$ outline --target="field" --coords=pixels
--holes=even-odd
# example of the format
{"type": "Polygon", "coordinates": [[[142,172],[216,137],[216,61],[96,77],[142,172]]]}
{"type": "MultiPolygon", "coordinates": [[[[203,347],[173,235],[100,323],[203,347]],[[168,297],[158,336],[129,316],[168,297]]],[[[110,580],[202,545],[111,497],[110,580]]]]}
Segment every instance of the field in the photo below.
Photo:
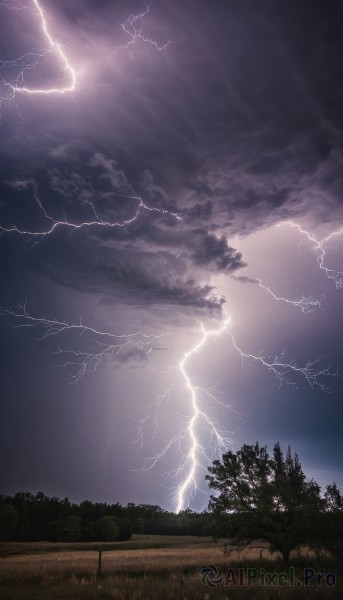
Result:
{"type": "Polygon", "coordinates": [[[81,600],[85,599],[148,600],[208,600],[212,599],[231,600],[278,600],[309,598],[343,598],[343,576],[342,567],[324,555],[319,556],[304,549],[301,555],[292,557],[295,578],[293,585],[261,585],[261,568],[266,572],[286,572],[285,567],[277,555],[271,555],[265,549],[261,555],[260,549],[251,548],[241,553],[235,552],[228,554],[224,552],[224,540],[214,545],[210,538],[138,535],[124,543],[102,544],[102,554],[101,577],[97,577],[100,544],[0,543],[0,600],[81,600]],[[224,578],[230,566],[237,573],[239,568],[257,569],[259,574],[250,586],[246,585],[246,571],[243,585],[224,585],[224,581],[216,587],[211,588],[201,582],[200,570],[209,565],[223,568],[224,578]],[[307,587],[295,585],[298,579],[303,580],[304,567],[310,567],[317,573],[335,573],[337,578],[336,586],[331,585],[332,579],[321,578],[319,586],[313,579],[307,587]]]}

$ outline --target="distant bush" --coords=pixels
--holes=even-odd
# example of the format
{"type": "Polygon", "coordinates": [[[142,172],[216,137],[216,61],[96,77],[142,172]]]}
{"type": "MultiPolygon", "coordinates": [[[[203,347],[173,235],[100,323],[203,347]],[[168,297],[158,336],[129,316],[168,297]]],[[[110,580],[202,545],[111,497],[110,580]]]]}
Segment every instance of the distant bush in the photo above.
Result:
{"type": "Polygon", "coordinates": [[[118,541],[123,541],[128,540],[131,538],[132,534],[132,529],[133,529],[131,521],[126,517],[121,517],[123,518],[116,518],[116,520],[115,520],[119,530],[118,535],[118,541]]]}
{"type": "Polygon", "coordinates": [[[47,529],[47,538],[49,541],[64,542],[78,542],[81,538],[81,518],[75,515],[71,515],[69,516],[63,517],[55,520],[49,523],[47,529]]]}
{"type": "Polygon", "coordinates": [[[92,524],[92,532],[94,540],[99,541],[105,542],[116,541],[118,538],[120,530],[118,526],[116,521],[116,517],[112,515],[108,515],[102,517],[92,524]]]}

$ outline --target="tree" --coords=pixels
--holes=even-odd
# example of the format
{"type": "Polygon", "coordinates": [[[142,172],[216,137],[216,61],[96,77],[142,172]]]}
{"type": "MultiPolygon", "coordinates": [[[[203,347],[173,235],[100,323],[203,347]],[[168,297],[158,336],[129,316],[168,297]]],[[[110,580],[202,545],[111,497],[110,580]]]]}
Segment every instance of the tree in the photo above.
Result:
{"type": "Polygon", "coordinates": [[[55,520],[48,523],[47,532],[47,536],[50,541],[63,542],[76,542],[80,540],[81,536],[81,518],[76,515],[70,515],[55,520]]]}
{"type": "Polygon", "coordinates": [[[5,504],[0,507],[0,541],[12,541],[16,539],[16,536],[19,519],[18,513],[16,509],[10,504],[5,504]]]}
{"type": "Polygon", "coordinates": [[[125,541],[130,539],[132,535],[132,525],[130,520],[126,517],[122,517],[120,518],[116,518],[115,521],[118,528],[118,535],[117,537],[118,541],[125,541]]]}
{"type": "Polygon", "coordinates": [[[219,491],[219,495],[210,497],[209,509],[214,512],[215,518],[223,521],[223,514],[232,515],[225,522],[228,529],[225,533],[233,535],[233,542],[244,546],[254,540],[263,540],[268,542],[271,549],[281,552],[285,562],[289,562],[290,552],[305,543],[309,544],[316,540],[316,523],[319,523],[320,511],[325,508],[325,502],[320,496],[320,488],[315,481],[306,479],[297,455],[293,456],[289,447],[285,458],[278,443],[275,444],[273,456],[269,456],[266,447],[260,447],[257,442],[255,445],[244,445],[236,452],[229,451],[223,455],[222,461],[216,460],[208,469],[209,473],[206,477],[211,488],[219,491]]]}
{"type": "Polygon", "coordinates": [[[335,482],[330,485],[326,486],[326,491],[324,495],[325,501],[325,511],[322,515],[321,520],[321,530],[320,535],[321,543],[333,553],[342,563],[343,555],[343,547],[342,543],[343,535],[343,497],[335,482]]]}
{"type": "Polygon", "coordinates": [[[331,512],[338,512],[343,511],[343,498],[335,482],[333,484],[326,486],[325,498],[326,504],[326,509],[331,512]]]}
{"type": "Polygon", "coordinates": [[[94,539],[98,541],[104,542],[117,541],[119,533],[119,528],[116,522],[116,517],[112,515],[107,515],[102,517],[93,524],[93,531],[94,539]]]}

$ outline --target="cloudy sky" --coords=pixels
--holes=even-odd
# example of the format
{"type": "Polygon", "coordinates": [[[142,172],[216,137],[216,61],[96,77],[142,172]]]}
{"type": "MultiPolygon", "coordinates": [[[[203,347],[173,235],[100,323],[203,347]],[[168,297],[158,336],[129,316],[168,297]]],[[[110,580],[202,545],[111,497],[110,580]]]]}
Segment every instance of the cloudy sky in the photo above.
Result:
{"type": "Polygon", "coordinates": [[[343,235],[331,235],[343,226],[342,128],[343,124],[343,7],[340,2],[261,0],[157,0],[149,7],[139,0],[42,1],[47,34],[34,0],[0,2],[0,76],[1,122],[0,132],[1,404],[1,492],[38,491],[71,498],[158,504],[171,510],[187,504],[198,510],[207,507],[206,467],[230,440],[236,450],[244,443],[290,445],[299,455],[306,473],[324,486],[334,481],[343,489],[342,460],[342,307],[343,235]],[[185,485],[192,474],[199,489],[189,498],[193,485],[185,485]]]}

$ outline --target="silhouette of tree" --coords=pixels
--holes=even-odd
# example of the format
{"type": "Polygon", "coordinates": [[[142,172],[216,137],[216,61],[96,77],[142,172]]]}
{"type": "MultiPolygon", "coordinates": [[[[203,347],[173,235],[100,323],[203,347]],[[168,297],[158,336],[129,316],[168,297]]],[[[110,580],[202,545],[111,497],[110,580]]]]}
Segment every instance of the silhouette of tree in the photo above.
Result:
{"type": "Polygon", "coordinates": [[[211,488],[219,492],[219,496],[212,496],[208,508],[214,512],[215,520],[219,520],[233,538],[233,543],[243,547],[255,539],[267,541],[271,549],[281,552],[285,562],[289,562],[291,551],[305,544],[317,543],[320,512],[326,508],[326,501],[320,495],[320,487],[313,479],[308,480],[304,474],[297,453],[293,456],[289,446],[285,458],[278,442],[274,447],[273,456],[269,455],[266,447],[260,447],[258,443],[254,445],[244,445],[236,452],[229,451],[223,455],[222,460],[216,460],[208,469],[209,473],[206,477],[211,488]],[[226,514],[229,518],[223,521],[226,514]]]}

